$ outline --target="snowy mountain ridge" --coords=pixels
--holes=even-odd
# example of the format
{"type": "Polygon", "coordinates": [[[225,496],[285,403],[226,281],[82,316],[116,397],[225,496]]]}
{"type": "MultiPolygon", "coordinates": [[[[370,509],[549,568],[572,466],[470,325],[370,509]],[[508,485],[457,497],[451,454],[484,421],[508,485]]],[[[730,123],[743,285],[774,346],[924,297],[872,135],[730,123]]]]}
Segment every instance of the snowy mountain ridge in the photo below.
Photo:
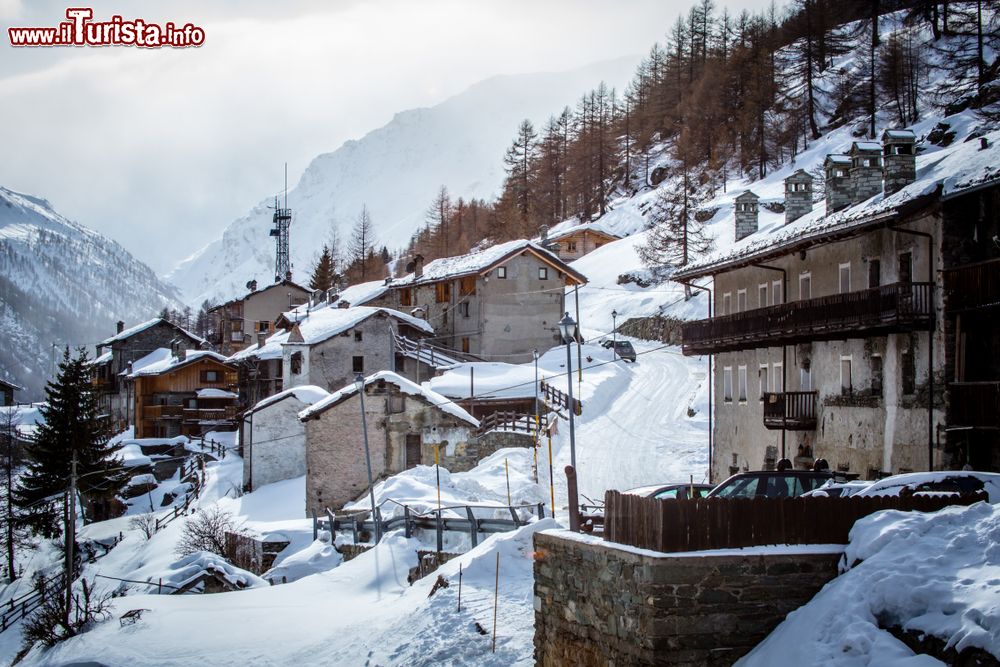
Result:
{"type": "MultiPolygon", "coordinates": [[[[290,240],[294,277],[304,280],[321,245],[329,238],[331,225],[336,227],[343,245],[363,204],[372,214],[377,246],[402,247],[424,221],[425,212],[441,185],[446,185],[453,197],[493,198],[503,179],[502,156],[519,122],[526,117],[538,123],[567,105],[573,105],[582,92],[602,81],[621,86],[631,74],[637,58],[627,57],[560,73],[542,73],[491,77],[435,106],[401,111],[387,124],[314,159],[287,196],[293,215],[290,240]]],[[[255,278],[264,285],[273,280],[274,244],[268,233],[272,223],[273,198],[267,198],[224,230],[222,237],[183,261],[165,277],[182,290],[184,301],[196,307],[205,299],[216,300],[241,294],[247,281],[255,278]]]]}
{"type": "Polygon", "coordinates": [[[19,399],[39,398],[48,376],[53,352],[52,347],[90,345],[113,332],[115,321],[121,319],[130,324],[153,315],[165,306],[178,306],[176,291],[161,281],[149,267],[136,259],[118,243],[59,214],[46,199],[0,187],[0,336],[5,342],[0,348],[0,375],[9,378],[28,390],[19,399]]]}

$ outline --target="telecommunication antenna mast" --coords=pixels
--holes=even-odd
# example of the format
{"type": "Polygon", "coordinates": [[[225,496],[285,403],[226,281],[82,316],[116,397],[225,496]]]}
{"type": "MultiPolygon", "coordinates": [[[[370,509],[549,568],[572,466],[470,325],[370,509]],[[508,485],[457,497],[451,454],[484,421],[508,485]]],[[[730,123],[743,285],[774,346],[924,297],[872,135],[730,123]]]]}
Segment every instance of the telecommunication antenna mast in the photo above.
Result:
{"type": "Polygon", "coordinates": [[[291,212],[287,204],[287,163],[285,163],[285,178],[284,201],[283,207],[279,205],[279,197],[275,197],[273,220],[274,227],[270,231],[270,236],[276,237],[275,283],[291,279],[291,270],[289,252],[289,230],[291,222],[291,212]]]}

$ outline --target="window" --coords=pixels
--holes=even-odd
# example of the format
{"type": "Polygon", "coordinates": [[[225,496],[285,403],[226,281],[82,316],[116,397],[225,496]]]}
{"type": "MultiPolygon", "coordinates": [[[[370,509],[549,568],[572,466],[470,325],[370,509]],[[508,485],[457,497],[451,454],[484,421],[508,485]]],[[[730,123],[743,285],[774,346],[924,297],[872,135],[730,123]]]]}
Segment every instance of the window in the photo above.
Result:
{"type": "Polygon", "coordinates": [[[758,287],[758,307],[761,308],[768,306],[768,287],[766,283],[761,283],[758,287]]]}
{"type": "Polygon", "coordinates": [[[460,279],[460,296],[468,296],[475,295],[476,291],[476,276],[467,276],[460,279]]]}
{"type": "Polygon", "coordinates": [[[540,280],[548,280],[548,267],[539,267],[538,276],[540,280]]]}
{"type": "Polygon", "coordinates": [[[738,400],[741,402],[746,402],[747,398],[748,390],[747,386],[748,382],[747,377],[747,370],[746,366],[738,366],[738,400]]]}
{"type": "Polygon", "coordinates": [[[883,392],[883,358],[879,355],[873,355],[871,359],[871,386],[872,394],[876,396],[882,396],[883,392]]]}
{"type": "Polygon", "coordinates": [[[899,253],[898,260],[898,282],[903,283],[907,283],[912,282],[912,253],[910,252],[899,253]]]}
{"type": "Polygon", "coordinates": [[[852,374],[852,361],[851,357],[841,357],[840,367],[841,373],[841,391],[842,395],[849,395],[853,393],[852,374]]]}
{"type": "Polygon", "coordinates": [[[575,241],[568,241],[567,244],[567,252],[576,252],[577,250],[577,242],[575,241]]]}
{"type": "Polygon", "coordinates": [[[737,292],[737,312],[745,312],[747,309],[747,289],[742,289],[737,292]]]}
{"type": "Polygon", "coordinates": [[[811,372],[809,367],[800,368],[800,391],[812,391],[811,372]]]}
{"type": "Polygon", "coordinates": [[[467,354],[470,353],[471,348],[470,343],[470,339],[466,337],[462,337],[462,352],[467,354]]]}
{"type": "Polygon", "coordinates": [[[301,373],[302,367],[302,361],[303,357],[302,352],[297,351],[292,354],[290,360],[290,369],[292,374],[297,374],[301,373]]]}
{"type": "Polygon", "coordinates": [[[440,282],[435,284],[436,294],[436,303],[450,303],[451,299],[451,282],[440,282]]]}
{"type": "Polygon", "coordinates": [[[772,282],[772,305],[777,305],[783,303],[783,297],[782,280],[776,280],[772,282]]]}
{"type": "Polygon", "coordinates": [[[354,334],[354,339],[356,342],[360,342],[363,340],[363,336],[362,331],[355,331],[354,334]]]}
{"type": "Polygon", "coordinates": [[[807,300],[811,298],[811,273],[806,272],[799,275],[799,300],[807,300]]]}
{"type": "Polygon", "coordinates": [[[784,391],[783,382],[783,367],[781,363],[776,363],[772,365],[772,373],[771,373],[773,392],[776,393],[780,393],[784,391]]]}
{"type": "Polygon", "coordinates": [[[657,499],[675,499],[678,497],[678,493],[679,489],[673,488],[658,492],[654,497],[657,499]]]}
{"type": "Polygon", "coordinates": [[[769,381],[768,383],[769,368],[767,364],[761,364],[759,368],[759,395],[760,400],[764,401],[764,396],[769,390],[769,381]]]}
{"type": "Polygon", "coordinates": [[[850,263],[839,264],[839,290],[841,294],[847,293],[851,291],[851,267],[850,263]]]}
{"type": "Polygon", "coordinates": [[[729,315],[731,312],[731,293],[728,292],[723,294],[722,315],[729,315]]]}
{"type": "Polygon", "coordinates": [[[914,352],[911,350],[905,350],[901,356],[901,384],[902,394],[911,395],[916,393],[915,372],[915,363],[914,352]]]}
{"type": "Polygon", "coordinates": [[[267,333],[270,329],[270,321],[258,321],[258,332],[263,333],[267,333]]]}
{"type": "Polygon", "coordinates": [[[400,306],[412,306],[412,293],[411,289],[408,288],[400,290],[399,296],[400,294],[400,306]]]}
{"type": "Polygon", "coordinates": [[[868,265],[868,287],[871,288],[879,287],[881,283],[881,274],[880,259],[876,258],[870,258],[868,265]]]}
{"type": "Polygon", "coordinates": [[[723,370],[723,398],[724,402],[731,403],[733,399],[733,388],[732,367],[725,367],[723,370]]]}
{"type": "Polygon", "coordinates": [[[462,301],[459,305],[459,309],[462,316],[466,318],[470,317],[470,305],[468,301],[462,301]]]}
{"type": "Polygon", "coordinates": [[[219,375],[219,371],[215,370],[205,370],[200,373],[202,383],[205,382],[215,383],[220,381],[219,375]]]}
{"type": "Polygon", "coordinates": [[[364,373],[364,356],[352,356],[352,372],[357,373],[364,373]]]}
{"type": "Polygon", "coordinates": [[[507,267],[502,266],[497,268],[497,279],[507,279],[507,267]]]}

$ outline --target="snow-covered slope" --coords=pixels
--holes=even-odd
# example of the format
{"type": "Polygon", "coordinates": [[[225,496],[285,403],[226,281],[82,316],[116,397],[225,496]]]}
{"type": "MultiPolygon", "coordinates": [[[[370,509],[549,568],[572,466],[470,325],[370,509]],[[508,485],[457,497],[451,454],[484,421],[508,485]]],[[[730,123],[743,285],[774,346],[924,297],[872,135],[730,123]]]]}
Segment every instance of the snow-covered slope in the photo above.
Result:
{"type": "Polygon", "coordinates": [[[150,268],[136,259],[117,243],[60,215],[44,199],[0,188],[0,341],[0,376],[8,377],[28,390],[17,399],[39,398],[49,374],[53,342],[63,346],[91,345],[114,332],[114,322],[119,319],[129,322],[146,319],[164,306],[177,304],[175,291],[160,280],[150,268]]]}
{"type": "MultiPolygon", "coordinates": [[[[566,72],[493,77],[435,106],[401,112],[388,124],[315,159],[289,194],[288,202],[293,211],[291,242],[293,270],[299,279],[309,270],[318,247],[328,238],[331,225],[335,225],[345,241],[363,204],[372,213],[377,243],[392,249],[404,245],[424,218],[424,213],[442,184],[455,196],[488,198],[494,195],[503,178],[502,156],[522,118],[528,118],[539,124],[566,105],[572,106],[583,92],[603,81],[619,86],[630,77],[636,58],[621,58],[566,72]]],[[[250,278],[267,284],[273,279],[274,243],[268,232],[271,222],[273,199],[265,199],[246,215],[230,224],[220,238],[180,264],[166,278],[182,290],[185,302],[197,305],[204,299],[236,296],[250,278]]]]}

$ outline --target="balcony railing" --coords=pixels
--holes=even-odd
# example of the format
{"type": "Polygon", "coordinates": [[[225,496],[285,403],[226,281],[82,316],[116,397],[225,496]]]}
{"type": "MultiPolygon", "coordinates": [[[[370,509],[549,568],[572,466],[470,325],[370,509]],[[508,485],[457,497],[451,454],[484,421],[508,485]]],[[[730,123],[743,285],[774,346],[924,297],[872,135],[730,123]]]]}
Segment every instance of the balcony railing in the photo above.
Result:
{"type": "Polygon", "coordinates": [[[152,405],[143,407],[143,418],[148,419],[179,418],[183,416],[183,406],[179,405],[152,405]]]}
{"type": "Polygon", "coordinates": [[[801,430],[815,430],[817,425],[816,409],[817,397],[817,391],[796,391],[798,392],[765,393],[763,417],[765,429],[801,430]]]}
{"type": "Polygon", "coordinates": [[[946,291],[946,305],[949,311],[960,311],[1000,305],[1000,258],[945,270],[944,275],[944,283],[946,291]]]}
{"type": "Polygon", "coordinates": [[[933,283],[896,283],[875,288],[799,301],[686,323],[682,329],[682,345],[684,354],[702,354],[785,345],[818,340],[833,340],[896,332],[930,329],[933,321],[933,283]]]}
{"type": "Polygon", "coordinates": [[[143,418],[149,420],[172,419],[182,419],[186,421],[218,421],[235,420],[239,409],[235,406],[227,406],[216,408],[188,408],[181,405],[153,405],[143,407],[143,418]]]}
{"type": "Polygon", "coordinates": [[[994,429],[1000,429],[1000,381],[989,381],[987,382],[970,382],[950,383],[949,388],[949,411],[948,424],[952,427],[964,427],[994,429]]]}

